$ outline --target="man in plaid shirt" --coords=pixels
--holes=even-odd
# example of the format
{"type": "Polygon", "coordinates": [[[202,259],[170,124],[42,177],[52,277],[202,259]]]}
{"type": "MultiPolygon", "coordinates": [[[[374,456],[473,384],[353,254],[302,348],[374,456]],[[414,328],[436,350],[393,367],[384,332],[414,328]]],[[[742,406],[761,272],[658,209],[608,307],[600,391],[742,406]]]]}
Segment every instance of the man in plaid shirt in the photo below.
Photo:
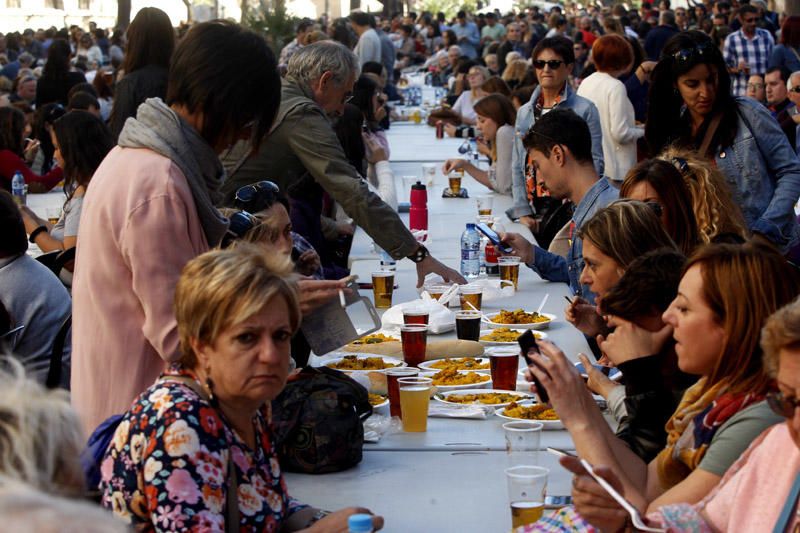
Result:
{"type": "Polygon", "coordinates": [[[741,24],[741,29],[729,35],[725,40],[723,53],[731,75],[732,87],[732,95],[737,96],[745,96],[748,77],[757,74],[763,76],[767,72],[768,60],[774,46],[773,36],[766,30],[756,27],[759,16],[757,8],[744,3],[739,10],[738,16],[741,24]]]}

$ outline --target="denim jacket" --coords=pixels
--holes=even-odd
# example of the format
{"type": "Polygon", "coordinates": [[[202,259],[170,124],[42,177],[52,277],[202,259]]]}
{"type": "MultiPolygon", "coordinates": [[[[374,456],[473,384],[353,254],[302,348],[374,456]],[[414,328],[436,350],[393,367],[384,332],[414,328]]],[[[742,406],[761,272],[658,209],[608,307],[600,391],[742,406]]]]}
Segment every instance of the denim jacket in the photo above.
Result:
{"type": "Polygon", "coordinates": [[[566,258],[543,249],[536,247],[532,264],[528,265],[544,279],[551,281],[569,283],[573,293],[581,296],[594,304],[594,296],[588,288],[581,285],[579,281],[584,265],[582,253],[582,239],[578,237],[577,232],[582,226],[587,221],[599,210],[618,199],[618,190],[610,184],[606,178],[600,178],[586,193],[576,207],[573,217],[575,226],[566,258]]]}
{"type": "Polygon", "coordinates": [[[716,166],[725,176],[737,203],[741,208],[746,222],[750,231],[761,233],[785,252],[800,242],[800,233],[793,208],[800,197],[800,161],[777,122],[765,107],[748,98],[736,97],[738,116],[737,132],[732,145],[720,148],[715,155],[716,166]]]}
{"type": "MultiPolygon", "coordinates": [[[[525,104],[518,110],[515,127],[515,137],[512,155],[512,192],[514,200],[514,206],[506,211],[507,215],[513,220],[523,216],[530,216],[534,214],[528,201],[525,177],[525,168],[527,156],[522,140],[534,122],[534,107],[541,93],[541,87],[537,86],[533,93],[529,102],[525,104]]],[[[586,121],[590,129],[592,140],[592,155],[598,175],[603,176],[604,167],[602,145],[602,130],[598,110],[590,100],[578,95],[567,82],[561,100],[554,107],[571,109],[586,121]]]]}

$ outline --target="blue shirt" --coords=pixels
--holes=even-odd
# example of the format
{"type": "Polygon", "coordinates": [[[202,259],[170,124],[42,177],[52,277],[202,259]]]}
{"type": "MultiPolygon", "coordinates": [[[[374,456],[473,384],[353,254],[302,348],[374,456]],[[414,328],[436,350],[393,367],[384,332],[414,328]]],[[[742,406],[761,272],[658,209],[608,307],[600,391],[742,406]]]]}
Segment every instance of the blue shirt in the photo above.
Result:
{"type": "Polygon", "coordinates": [[[476,24],[472,22],[467,22],[462,26],[459,22],[450,28],[455,34],[457,38],[457,44],[463,54],[471,59],[475,59],[478,55],[477,48],[480,42],[480,33],[476,24]],[[466,38],[466,41],[461,41],[462,37],[466,38]]]}
{"type": "Polygon", "coordinates": [[[606,178],[600,178],[586,193],[576,207],[572,220],[575,226],[566,258],[536,247],[532,264],[527,264],[544,279],[551,281],[568,283],[574,294],[579,295],[594,304],[594,294],[585,286],[581,286],[579,279],[584,266],[582,251],[582,239],[578,237],[577,232],[587,220],[591,219],[597,211],[619,198],[618,190],[610,184],[606,178]]]}

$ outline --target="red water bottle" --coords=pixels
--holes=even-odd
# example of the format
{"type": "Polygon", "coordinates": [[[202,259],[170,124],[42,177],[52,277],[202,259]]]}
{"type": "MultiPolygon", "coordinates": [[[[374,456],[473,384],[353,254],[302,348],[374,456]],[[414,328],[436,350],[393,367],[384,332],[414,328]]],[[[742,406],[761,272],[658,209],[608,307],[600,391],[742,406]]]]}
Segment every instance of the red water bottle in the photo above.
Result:
{"type": "MultiPolygon", "coordinates": [[[[410,199],[409,222],[409,226],[412,231],[417,230],[428,230],[427,190],[425,185],[419,181],[411,187],[410,199]]],[[[425,241],[427,236],[421,240],[425,241]]]]}

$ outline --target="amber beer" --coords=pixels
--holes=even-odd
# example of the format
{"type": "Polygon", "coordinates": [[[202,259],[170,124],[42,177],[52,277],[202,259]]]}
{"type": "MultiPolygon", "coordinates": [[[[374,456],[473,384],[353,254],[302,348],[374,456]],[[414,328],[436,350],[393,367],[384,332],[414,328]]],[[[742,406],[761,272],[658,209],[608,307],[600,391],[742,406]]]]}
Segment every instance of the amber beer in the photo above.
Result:
{"type": "Polygon", "coordinates": [[[479,216],[491,216],[492,212],[493,201],[493,197],[488,195],[485,195],[476,197],[476,202],[479,216]]]}
{"type": "Polygon", "coordinates": [[[426,325],[413,324],[411,325],[405,325],[401,327],[401,334],[402,350],[405,362],[411,366],[416,366],[425,361],[427,341],[427,331],[428,329],[426,325]]]}
{"type": "Polygon", "coordinates": [[[519,501],[511,503],[512,527],[514,529],[537,522],[542,517],[544,509],[544,502],[537,502],[519,501]]]}
{"type": "Polygon", "coordinates": [[[519,355],[518,350],[510,349],[503,350],[500,349],[490,352],[490,365],[493,388],[505,390],[516,390],[516,384],[518,369],[518,363],[519,355]]]}
{"type": "Polygon", "coordinates": [[[450,173],[448,177],[451,194],[456,195],[460,194],[461,188],[461,184],[462,176],[454,173],[450,173]]]}
{"type": "Polygon", "coordinates": [[[515,290],[518,288],[519,270],[521,259],[516,256],[506,256],[498,258],[498,262],[500,275],[500,279],[503,280],[512,282],[515,290]]]}
{"type": "Polygon", "coordinates": [[[460,296],[461,310],[480,310],[482,303],[482,288],[477,286],[463,285],[459,288],[460,296]],[[469,304],[473,306],[472,308],[469,304]]]}
{"type": "Polygon", "coordinates": [[[390,308],[392,305],[392,300],[394,281],[394,273],[389,271],[372,272],[372,278],[374,297],[374,304],[376,308],[390,308]]]}

